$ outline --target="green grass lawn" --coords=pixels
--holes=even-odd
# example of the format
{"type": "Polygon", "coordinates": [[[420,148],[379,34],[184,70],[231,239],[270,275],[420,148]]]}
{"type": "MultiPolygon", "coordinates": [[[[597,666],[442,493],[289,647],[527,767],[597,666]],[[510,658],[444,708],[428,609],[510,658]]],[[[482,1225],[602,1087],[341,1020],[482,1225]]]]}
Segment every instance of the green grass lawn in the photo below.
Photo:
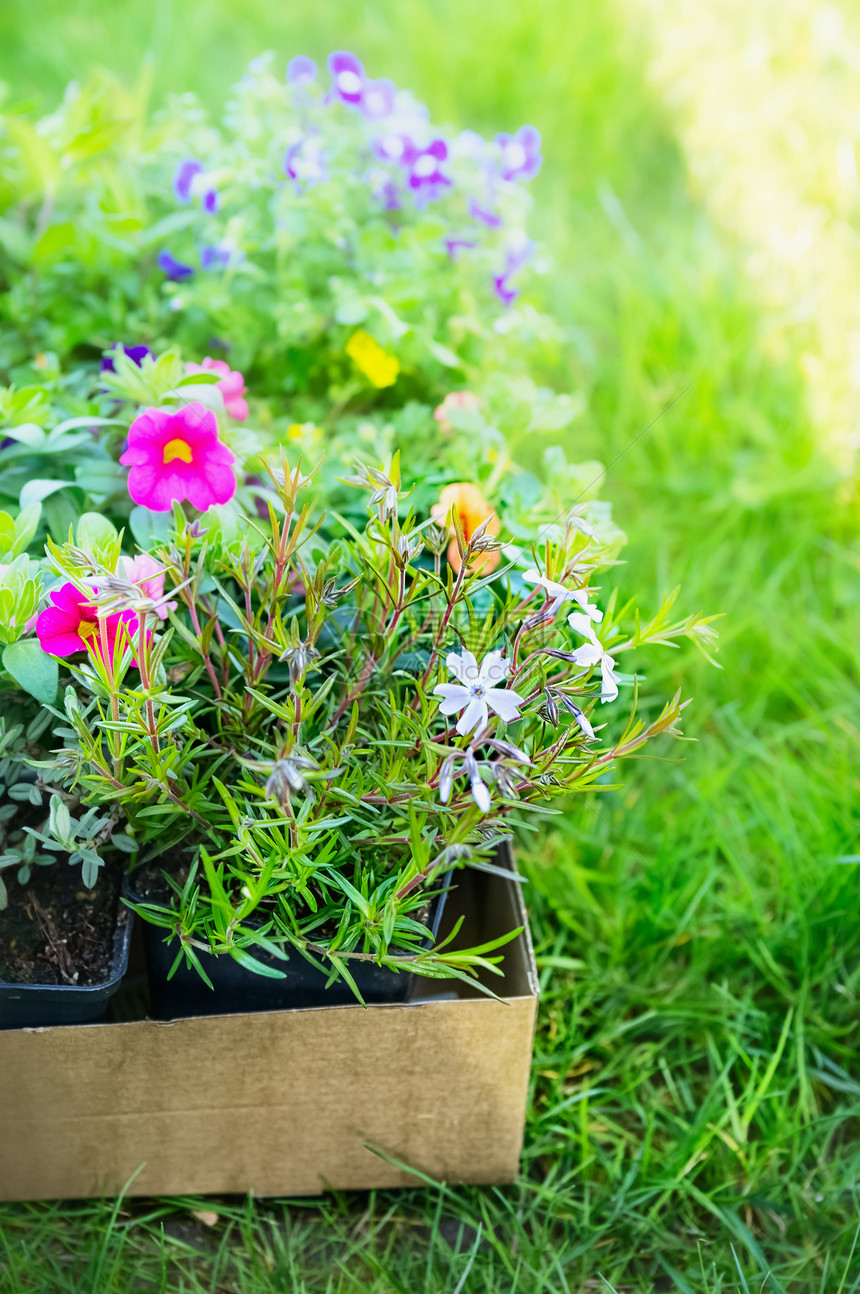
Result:
{"type": "Polygon", "coordinates": [[[834,1294],[860,1289],[860,1065],[860,904],[855,867],[839,859],[858,853],[860,556],[856,510],[844,505],[805,408],[799,356],[773,358],[768,332],[743,284],[742,254],[710,227],[707,214],[689,198],[672,128],[644,87],[646,52],[631,43],[607,0],[574,6],[559,0],[425,0],[280,11],[263,0],[141,4],[43,0],[37,25],[23,0],[6,0],[0,15],[0,77],[48,105],[64,81],[98,61],[131,75],[146,44],[153,48],[156,91],[196,86],[209,100],[261,48],[320,55],[330,47],[357,47],[374,71],[415,87],[439,116],[484,129],[532,121],[544,130],[547,165],[536,186],[540,225],[560,266],[547,291],[570,336],[559,382],[585,393],[588,410],[569,432],[568,452],[610,463],[607,490],[630,537],[624,581],[648,603],[679,582],[683,611],[724,611],[719,672],[689,651],[660,656],[643,690],[643,707],[681,681],[694,699],[684,727],[697,741],[628,766],[626,790],[573,806],[540,846],[522,848],[544,992],[521,1179],[515,1187],[475,1190],[420,1183],[410,1190],[277,1202],[179,1200],[0,1206],[0,1294],[150,1291],[274,1294],[286,1291],[621,1292],[813,1291],[834,1294]],[[193,1216],[202,1209],[218,1213],[215,1226],[193,1216]]]}

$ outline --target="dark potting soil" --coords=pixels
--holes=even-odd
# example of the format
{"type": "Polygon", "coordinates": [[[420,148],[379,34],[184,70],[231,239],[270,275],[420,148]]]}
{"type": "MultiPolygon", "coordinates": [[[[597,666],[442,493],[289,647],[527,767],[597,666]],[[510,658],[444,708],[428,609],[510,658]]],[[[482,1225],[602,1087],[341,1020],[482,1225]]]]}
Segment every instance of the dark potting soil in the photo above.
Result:
{"type": "Polygon", "coordinates": [[[35,867],[25,886],[14,880],[7,882],[9,906],[0,913],[0,979],[8,983],[89,986],[103,984],[111,975],[115,929],[130,919],[130,913],[119,900],[124,865],[121,857],[106,861],[92,890],[83,887],[80,866],[71,867],[62,854],[55,864],[35,867]]]}

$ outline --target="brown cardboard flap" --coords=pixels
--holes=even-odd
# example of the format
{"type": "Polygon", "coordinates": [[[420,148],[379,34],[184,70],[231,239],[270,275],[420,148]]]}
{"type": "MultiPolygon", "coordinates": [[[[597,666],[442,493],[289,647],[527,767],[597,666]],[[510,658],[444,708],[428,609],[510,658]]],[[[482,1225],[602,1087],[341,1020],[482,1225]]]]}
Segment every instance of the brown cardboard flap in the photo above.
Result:
{"type": "MultiPolygon", "coordinates": [[[[449,982],[422,982],[420,1000],[404,1005],[339,1007],[158,1022],[150,1021],[0,1032],[0,1198],[7,1200],[115,1194],[130,1182],[129,1194],[217,1193],[306,1194],[326,1189],[409,1184],[413,1179],[373,1149],[440,1180],[479,1182],[511,1181],[517,1173],[537,999],[534,961],[527,931],[506,951],[504,980],[492,984],[507,1000],[491,1000],[466,986],[454,996],[449,982]]],[[[523,923],[522,902],[516,882],[465,871],[449,901],[451,919],[465,912],[463,940],[474,944],[523,923]]]]}

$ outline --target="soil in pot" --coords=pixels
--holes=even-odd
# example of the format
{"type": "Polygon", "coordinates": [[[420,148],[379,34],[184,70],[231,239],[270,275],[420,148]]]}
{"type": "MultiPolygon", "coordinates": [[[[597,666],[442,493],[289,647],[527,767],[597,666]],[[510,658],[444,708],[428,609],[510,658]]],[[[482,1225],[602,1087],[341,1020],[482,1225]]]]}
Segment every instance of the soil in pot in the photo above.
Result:
{"type": "MultiPolygon", "coordinates": [[[[165,929],[142,923],[151,1001],[151,1014],[157,1019],[358,1004],[353,991],[343,980],[337,980],[326,989],[327,974],[317,969],[296,951],[291,949],[285,962],[260,950],[248,949],[256,959],[285,973],[283,978],[270,978],[245,969],[227,955],[198,954],[214,988],[210,988],[183,960],[171,978],[167,979],[179,948],[176,939],[164,943],[165,929]]],[[[397,972],[358,959],[351,961],[349,969],[367,1005],[406,1002],[416,977],[408,971],[397,972]]],[[[132,902],[167,902],[171,893],[156,862],[133,872],[125,891],[132,902]]],[[[442,893],[414,915],[433,932],[428,947],[436,940],[446,895],[442,893]]],[[[449,876],[438,883],[442,889],[451,882],[449,876]]],[[[318,933],[322,941],[327,936],[324,929],[318,933]]],[[[180,885],[185,877],[177,875],[180,885]]]]}
{"type": "Polygon", "coordinates": [[[102,1017],[109,997],[119,984],[127,960],[131,915],[119,901],[124,867],[121,855],[106,862],[92,891],[82,885],[80,867],[71,867],[62,855],[54,865],[35,867],[29,881],[22,886],[14,878],[7,882],[8,906],[0,914],[0,1027],[81,1022],[102,1017]]]}

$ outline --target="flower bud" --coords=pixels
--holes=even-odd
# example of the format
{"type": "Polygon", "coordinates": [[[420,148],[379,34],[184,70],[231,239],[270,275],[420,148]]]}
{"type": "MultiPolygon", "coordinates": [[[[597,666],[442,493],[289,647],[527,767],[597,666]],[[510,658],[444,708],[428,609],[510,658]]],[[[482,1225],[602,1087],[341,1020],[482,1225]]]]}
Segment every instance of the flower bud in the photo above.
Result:
{"type": "Polygon", "coordinates": [[[540,713],[553,727],[557,727],[559,722],[559,711],[557,703],[552,693],[546,688],[544,694],[544,702],[541,708],[540,713]]]}
{"type": "Polygon", "coordinates": [[[449,802],[452,790],[453,776],[454,757],[450,756],[444,762],[440,771],[439,784],[439,797],[442,803],[445,804],[449,802]]]}

